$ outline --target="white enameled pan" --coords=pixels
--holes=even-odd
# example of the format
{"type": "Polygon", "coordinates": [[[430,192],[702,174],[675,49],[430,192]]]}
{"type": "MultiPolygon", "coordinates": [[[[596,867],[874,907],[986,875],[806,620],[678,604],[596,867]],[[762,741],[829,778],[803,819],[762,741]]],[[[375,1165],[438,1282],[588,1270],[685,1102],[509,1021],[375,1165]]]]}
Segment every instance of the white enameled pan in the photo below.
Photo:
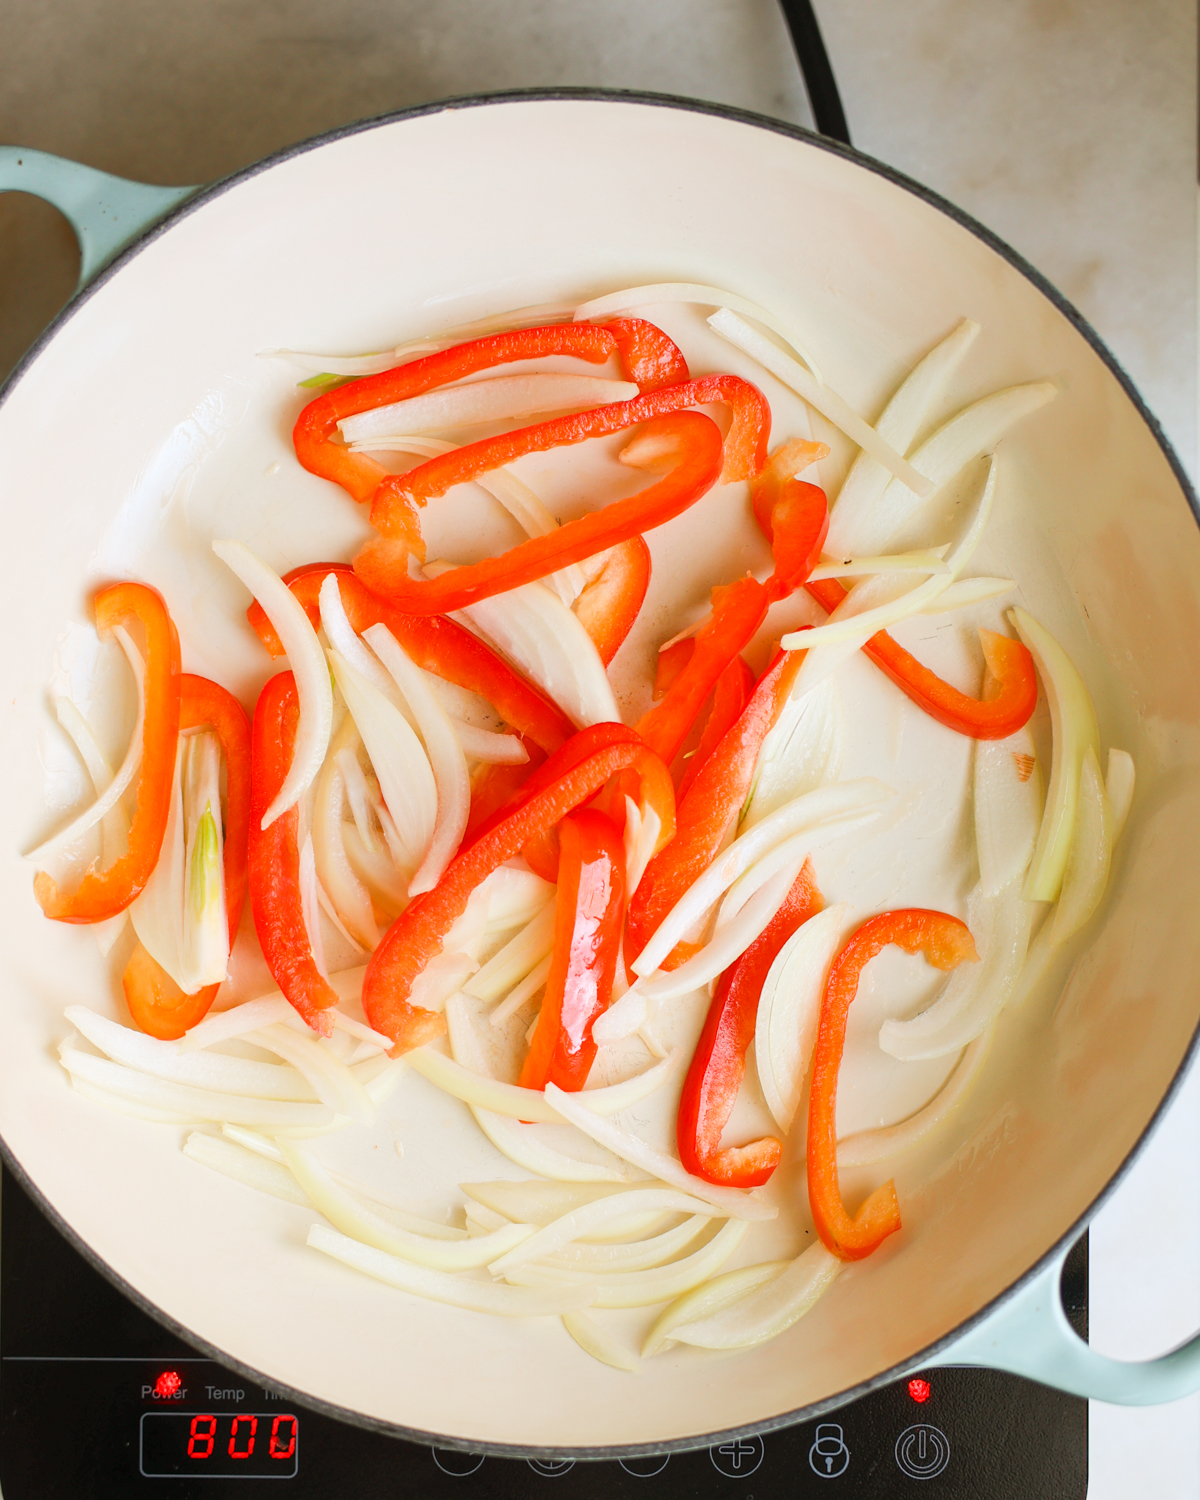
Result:
{"type": "MultiPolygon", "coordinates": [[[[84,289],[14,373],[0,403],[0,620],[5,648],[0,657],[0,1139],[5,1159],[61,1229],[123,1290],[199,1348],[317,1408],[386,1431],[512,1453],[611,1454],[707,1444],[715,1433],[768,1428],[832,1407],[915,1365],[986,1362],[1110,1401],[1167,1400],[1200,1384],[1200,1341],[1150,1365],[1123,1366],[1094,1355],[1068,1330],[1056,1292],[1061,1259],[1165,1109],[1194,1050],[1200,1007],[1200,682],[1200,545],[1193,497],[1164,438],[1113,360],[1074,311],[1009,249],[933,195],[852,151],[770,121],[670,99],[572,94],[474,99],[376,121],[306,144],[204,191],[142,188],[11,147],[0,152],[0,187],[43,193],[73,218],[84,249],[84,289]],[[1095,696],[1103,743],[1129,749],[1138,764],[1138,791],[1103,909],[1033,996],[1005,1018],[979,1085],[930,1143],[892,1164],[906,1227],[777,1341],[733,1357],[674,1347],[630,1377],[588,1359],[554,1320],[498,1321],[397,1294],[305,1248],[313,1212],[260,1196],[183,1158],[179,1130],[111,1114],[73,1093],[56,1057],[66,1004],[83,1002],[121,1019],[120,948],[103,960],[90,933],[43,920],[23,857],[79,788],[52,723],[47,690],[63,672],[84,697],[99,667],[85,624],[95,587],[118,577],[142,577],[165,592],[181,632],[185,669],[220,677],[251,704],[270,667],[239,619],[246,598],[207,550],[213,536],[238,535],[280,571],[317,557],[350,556],[365,531],[348,500],[296,466],[287,438],[301,400],[295,374],[260,350],[373,350],[501,311],[669,279],[722,285],[794,317],[834,388],[871,419],[902,375],[964,315],[984,328],[953,393],[958,404],[1005,384],[1050,377],[1060,395],[1004,441],[1002,494],[979,571],[1005,572],[1078,663],[1095,696]]],[[[460,1180],[515,1173],[478,1134],[465,1109],[411,1076],[398,1088],[376,1133],[349,1164],[425,1211],[451,1212],[460,1180]]],[[[654,589],[617,676],[624,704],[672,618],[765,556],[741,488],[729,487],[652,536],[654,589]]],[[[870,909],[906,903],[964,909],[965,871],[951,857],[959,823],[929,817],[940,856],[924,858],[909,825],[864,863],[830,874],[830,894],[870,909]]],[[[937,1089],[938,1073],[888,1071],[865,1026],[876,994],[847,1055],[846,1128],[897,1118],[937,1089]]],[[[929,795],[930,765],[961,807],[970,751],[911,709],[861,742],[929,795]]],[[[743,1261],[796,1253],[807,1223],[801,1165],[779,1171],[780,1219],[743,1261]]],[[[754,372],[710,341],[698,312],[648,309],[712,366],[754,372]]],[[[799,403],[765,379],[780,438],[808,421],[799,403]]],[[[427,522],[449,556],[466,522],[451,506],[427,522]]]]}

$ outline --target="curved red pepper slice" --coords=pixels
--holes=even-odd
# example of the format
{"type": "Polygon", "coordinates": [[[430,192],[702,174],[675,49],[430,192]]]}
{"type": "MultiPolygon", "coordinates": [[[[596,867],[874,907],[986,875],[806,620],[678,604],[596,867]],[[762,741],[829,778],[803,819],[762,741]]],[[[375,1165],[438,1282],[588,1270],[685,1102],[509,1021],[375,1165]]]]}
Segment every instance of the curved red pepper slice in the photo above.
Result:
{"type": "MultiPolygon", "coordinates": [[[[416,614],[442,614],[540,578],[657,526],[682,513],[716,483],[721,473],[723,445],[718,427],[699,412],[678,409],[657,417],[651,403],[669,405],[666,399],[691,389],[691,385],[664,388],[622,403],[507,434],[451,452],[398,476],[416,487],[402,500],[403,510],[374,503],[371,518],[383,534],[367,543],[354,560],[355,571],[372,591],[416,614]],[[450,569],[435,578],[410,578],[411,531],[417,524],[412,495],[418,502],[528,452],[542,451],[642,423],[649,423],[641,438],[674,461],[666,477],[639,493],[572,520],[546,535],[531,538],[497,557],[450,569]],[[419,477],[436,465],[443,465],[437,476],[419,477]]],[[[693,404],[690,399],[678,399],[679,408],[693,404]]]]}
{"type": "Polygon", "coordinates": [[[554,943],[545,993],[535,1032],[518,1081],[523,1088],[544,1089],[548,1081],[569,1092],[583,1089],[597,1049],[591,1034],[593,1022],[609,1005],[621,940],[625,893],[625,855],[622,834],[610,818],[586,808],[560,821],[554,943]]]}
{"type": "Polygon", "coordinates": [[[752,507],[760,529],[771,543],[776,570],[767,585],[773,599],[782,599],[804,583],[820,559],[829,526],[827,497],[819,487],[794,477],[797,472],[830,453],[826,444],[801,439],[785,444],[771,456],[751,486],[752,507]]]}
{"type": "Polygon", "coordinates": [[[529,841],[591,798],[615,774],[629,768],[639,772],[649,784],[671,786],[668,769],[639,742],[618,741],[586,757],[553,784],[534,792],[519,807],[456,855],[433,890],[417,896],[394,922],[370,960],[363,981],[362,1002],[371,1025],[393,1039],[397,1052],[403,1052],[434,1038],[444,1030],[444,1018],[409,1002],[413,983],[442,949],[444,935],[465,909],[471,892],[499,866],[516,855],[529,841]]]}
{"type": "Polygon", "coordinates": [[[572,608],[595,644],[599,655],[606,666],[611,662],[635,622],[645,597],[651,577],[651,556],[643,537],[639,533],[613,548],[599,575],[583,589],[572,608]]]}
{"type": "Polygon", "coordinates": [[[299,808],[295,805],[262,830],[263,817],[282,785],[292,760],[299,717],[299,700],[293,673],[285,672],[270,679],[261,691],[252,722],[251,797],[248,839],[248,869],[251,910],[264,959],[278,987],[311,1028],[328,1037],[332,1031],[332,1018],[324,1013],[338,1003],[338,996],[317,969],[304,920],[300,885],[298,836],[299,808]]]}
{"type": "Polygon", "coordinates": [[[771,600],[767,588],[749,575],[729,585],[713,589],[713,615],[694,638],[694,646],[684,667],[661,699],[638,721],[637,730],[647,744],[668,764],[674,759],[720,676],[752,638],[764,620],[771,600]]]}
{"type": "Polygon", "coordinates": [[[755,682],[753,671],[739,654],[729,664],[717,679],[711,708],[694,755],[688,760],[677,790],[678,798],[684,797],[707,760],[740,716],[753,690],[755,682]]]}
{"type": "Polygon", "coordinates": [[[619,352],[627,377],[649,390],[666,378],[687,379],[687,367],[681,352],[662,331],[637,319],[622,319],[608,325],[560,324],[505,332],[469,341],[328,391],[303,408],[292,433],[298,461],[311,472],[339,484],[358,503],[370,502],[381,486],[396,477],[364,453],[355,453],[335,440],[337,425],[345,417],[410,398],[482,370],[513,362],[564,354],[600,365],[619,352]]]}
{"type": "MultiPolygon", "coordinates": [[[[883,630],[877,633],[862,647],[864,652],[908,697],[938,722],[961,734],[983,740],[1007,738],[1028,722],[1036,705],[1038,688],[1036,670],[1031,654],[1021,641],[983,629],[979,631],[986,662],[998,685],[998,695],[981,701],[959,691],[924,665],[883,630]]],[[[845,597],[847,592],[835,578],[805,585],[809,593],[830,613],[845,597]]]]}
{"type": "MultiPolygon", "coordinates": [[[[313,563],[291,571],[284,578],[316,629],[320,623],[319,592],[324,579],[330,572],[337,574],[342,602],[352,627],[360,634],[375,623],[384,623],[418,665],[490,701],[506,723],[548,752],[558,748],[573,732],[573,727],[562,711],[476,636],[452,620],[436,616],[408,615],[369,591],[347,563],[313,563]]],[[[282,644],[260,605],[255,600],[247,610],[247,619],[268,651],[275,657],[284,655],[282,644]]]]}
{"type": "Polygon", "coordinates": [[[821,1241],[831,1253],[846,1261],[865,1258],[888,1236],[902,1226],[894,1185],[891,1180],[870,1194],[852,1219],[842,1203],[838,1178],[835,1119],[837,1087],[848,1012],[865,965],[886,946],[897,945],[910,954],[923,953],[931,965],[946,971],[978,957],[972,937],[964,922],[945,913],[923,909],[904,909],[880,914],[864,922],[847,941],[831,965],[822,1002],[812,1063],[807,1145],[809,1207],[821,1241]]]}
{"type": "MultiPolygon", "coordinates": [[[[225,688],[205,678],[185,673],[182,677],[180,730],[210,726],[220,740],[226,769],[226,788],[223,840],[223,860],[227,927],[231,950],[239,928],[247,890],[247,854],[251,772],[251,724],[242,705],[225,688]]],[[[177,1039],[205,1016],[220,985],[208,985],[189,996],[138,942],[123,973],[123,990],[132,1019],[141,1030],[163,1040],[177,1039]]]]}
{"type": "MultiPolygon", "coordinates": [[[[634,960],[682,895],[706,869],[720,849],[731,823],[736,819],[752,787],[754,770],[761,745],[783,706],[805,653],[795,651],[782,654],[761,678],[744,710],[700,769],[676,810],[676,837],[650,861],[630,902],[627,918],[626,962],[634,960]]],[[[665,969],[674,968],[688,956],[687,945],[681,943],[663,963],[665,969]]]]}
{"type": "Polygon", "coordinates": [[[100,638],[107,638],[116,627],[142,625],[145,635],[146,659],[142,754],[134,812],[129,832],[127,852],[102,872],[91,866],[74,894],[64,895],[46,871],[35,874],[34,895],[48,918],[73,923],[95,923],[121,913],[140,894],[157,863],[167,823],[173,783],[179,724],[181,691],[180,647],[177,633],[160,593],[141,583],[125,582],[101,590],[95,597],[95,624],[100,638]]]}
{"type": "Polygon", "coordinates": [[[732,1112],[744,1076],[746,1051],[754,1038],[761,989],[772,964],[785,943],[803,923],[822,909],[824,902],[816,886],[810,861],[806,862],[782,906],[762,934],[720,978],[684,1083],[677,1120],[677,1140],[681,1161],[689,1171],[712,1183],[748,1188],[765,1184],[779,1163],[782,1144],[774,1137],[763,1137],[744,1146],[720,1148],[721,1136],[732,1112]]]}

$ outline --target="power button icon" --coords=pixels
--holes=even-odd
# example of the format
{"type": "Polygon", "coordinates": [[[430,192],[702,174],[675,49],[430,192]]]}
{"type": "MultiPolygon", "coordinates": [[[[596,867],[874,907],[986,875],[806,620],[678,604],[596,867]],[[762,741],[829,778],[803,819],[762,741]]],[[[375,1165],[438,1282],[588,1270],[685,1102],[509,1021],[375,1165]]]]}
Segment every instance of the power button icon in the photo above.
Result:
{"type": "Polygon", "coordinates": [[[817,1425],[815,1439],[808,1454],[810,1467],[819,1477],[832,1478],[842,1475],[849,1465],[850,1453],[845,1443],[842,1428],[837,1424],[826,1423],[817,1425]]]}
{"type": "Polygon", "coordinates": [[[929,1479],[942,1472],[949,1462],[950,1450],[948,1441],[944,1433],[936,1427],[926,1424],[917,1424],[906,1429],[897,1440],[895,1454],[897,1464],[904,1473],[915,1479],[929,1479]]]}

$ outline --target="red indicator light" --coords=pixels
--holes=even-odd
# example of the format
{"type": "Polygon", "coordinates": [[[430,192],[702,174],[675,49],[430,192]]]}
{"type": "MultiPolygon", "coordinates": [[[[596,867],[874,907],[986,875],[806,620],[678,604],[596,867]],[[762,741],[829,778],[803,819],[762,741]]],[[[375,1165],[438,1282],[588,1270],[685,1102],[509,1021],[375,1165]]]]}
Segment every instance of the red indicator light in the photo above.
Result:
{"type": "Polygon", "coordinates": [[[182,1388],[182,1379],[178,1371],[168,1371],[163,1373],[157,1378],[154,1388],[154,1395],[161,1398],[173,1397],[182,1388]]]}
{"type": "Polygon", "coordinates": [[[908,1391],[912,1399],[918,1403],[925,1403],[931,1396],[931,1388],[928,1382],[923,1379],[916,1378],[908,1382],[908,1391]]]}

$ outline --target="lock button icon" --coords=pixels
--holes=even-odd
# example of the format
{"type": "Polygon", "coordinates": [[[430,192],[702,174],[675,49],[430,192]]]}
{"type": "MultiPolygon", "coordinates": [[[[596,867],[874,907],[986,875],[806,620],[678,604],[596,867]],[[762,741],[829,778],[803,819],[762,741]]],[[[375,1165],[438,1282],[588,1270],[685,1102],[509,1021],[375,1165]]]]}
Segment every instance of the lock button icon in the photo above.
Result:
{"type": "Polygon", "coordinates": [[[844,1473],[849,1465],[850,1453],[846,1445],[842,1428],[838,1424],[824,1423],[817,1426],[814,1441],[809,1451],[809,1464],[814,1473],[823,1478],[835,1478],[844,1473]]]}

